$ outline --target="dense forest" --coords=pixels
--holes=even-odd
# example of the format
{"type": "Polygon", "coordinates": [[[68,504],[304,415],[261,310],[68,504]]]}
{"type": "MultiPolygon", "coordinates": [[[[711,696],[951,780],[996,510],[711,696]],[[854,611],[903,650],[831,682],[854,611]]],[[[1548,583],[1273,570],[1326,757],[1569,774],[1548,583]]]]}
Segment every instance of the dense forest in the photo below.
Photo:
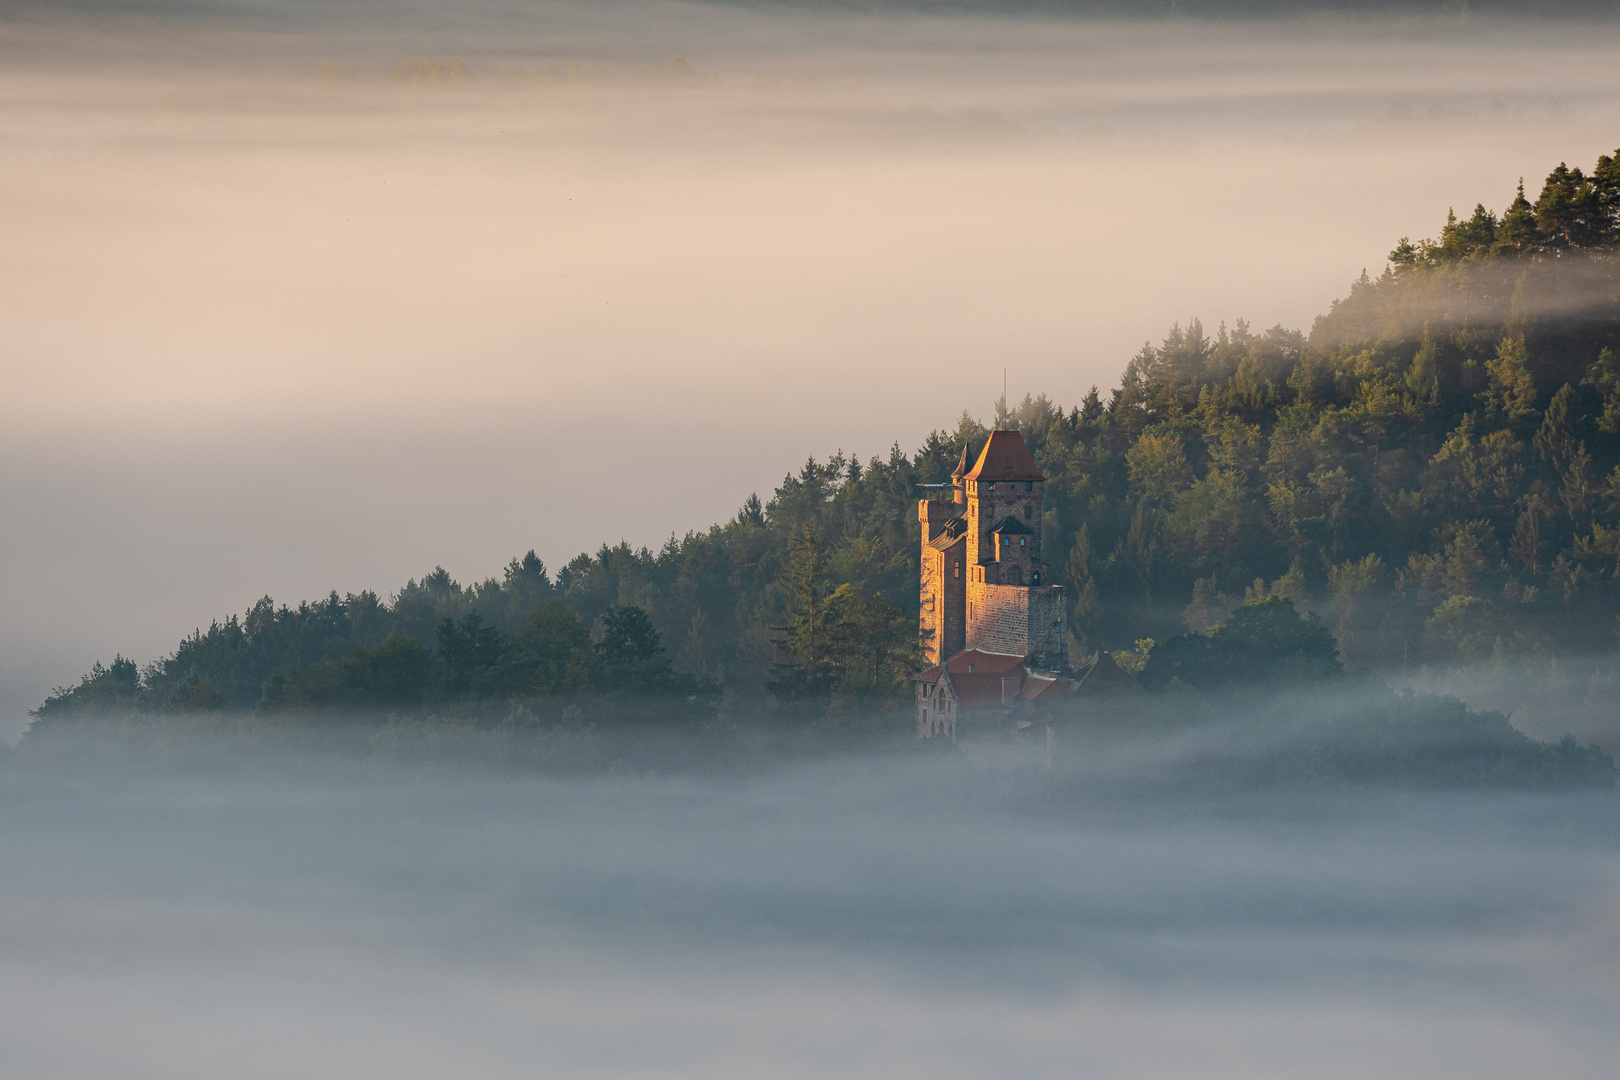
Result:
{"type": "MultiPolygon", "coordinates": [[[[1134,355],[1107,401],[1095,388],[1068,407],[1041,396],[996,404],[992,425],[1019,427],[1048,479],[1042,545],[1054,579],[1070,587],[1073,660],[1108,647],[1139,670],[1156,642],[1212,629],[1244,605],[1282,598],[1323,620],[1346,667],[1421,675],[1483,671],[1532,673],[1567,694],[1590,695],[1614,682],[1620,588],[1620,153],[1600,158],[1590,175],[1559,164],[1532,203],[1522,186],[1503,211],[1450,215],[1436,239],[1398,242],[1379,276],[1363,275],[1308,331],[1190,322],[1134,355]]],[[[750,496],[733,519],[652,549],[605,545],[550,571],[531,551],[499,576],[464,586],[438,569],[385,598],[368,592],[279,607],[270,599],[193,635],[146,669],[120,657],[42,704],[36,724],[90,710],[405,711],[520,699],[540,710],[578,699],[677,702],[698,722],[729,700],[769,693],[776,711],[819,717],[862,701],[906,699],[916,659],[917,484],[947,480],[964,446],[976,451],[987,429],[966,412],[908,457],[896,444],[885,458],[813,457],[764,501],[750,496]]]]}

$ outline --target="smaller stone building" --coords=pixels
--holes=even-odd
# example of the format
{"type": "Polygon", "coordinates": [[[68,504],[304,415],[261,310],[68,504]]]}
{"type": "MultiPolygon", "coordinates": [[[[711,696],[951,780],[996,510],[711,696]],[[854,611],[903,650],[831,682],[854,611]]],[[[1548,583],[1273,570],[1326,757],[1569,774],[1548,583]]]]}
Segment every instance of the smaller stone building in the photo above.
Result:
{"type": "Polygon", "coordinates": [[[1025,741],[1034,729],[1049,743],[1053,708],[1075,695],[1134,689],[1135,680],[1116,664],[1109,653],[1101,650],[1079,669],[1069,674],[1033,670],[1022,657],[976,650],[962,650],[944,664],[934,665],[915,676],[918,738],[942,738],[962,744],[1025,741]]]}
{"type": "Polygon", "coordinates": [[[960,651],[945,663],[928,668],[916,676],[918,711],[918,734],[920,738],[943,737],[953,742],[965,740],[1003,740],[1016,738],[1039,719],[1041,708],[1071,693],[1078,684],[1057,674],[1030,670],[1023,657],[973,649],[960,651]]]}

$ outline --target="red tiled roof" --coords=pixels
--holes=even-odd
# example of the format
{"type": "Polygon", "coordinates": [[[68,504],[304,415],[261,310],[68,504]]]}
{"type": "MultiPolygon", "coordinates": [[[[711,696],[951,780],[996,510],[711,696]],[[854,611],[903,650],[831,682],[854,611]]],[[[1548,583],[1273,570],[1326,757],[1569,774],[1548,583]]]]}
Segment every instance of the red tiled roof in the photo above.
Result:
{"type": "MultiPolygon", "coordinates": [[[[960,651],[948,659],[943,667],[946,672],[960,708],[969,709],[999,708],[1003,705],[1002,680],[1008,678],[1024,679],[1026,673],[1023,658],[1019,656],[991,653],[976,649],[960,651]]],[[[936,666],[916,677],[919,681],[934,682],[944,677],[940,666],[936,666]]]]}
{"type": "Polygon", "coordinates": [[[1038,702],[1056,700],[1075,690],[1077,684],[1065,679],[1051,678],[1040,676],[1031,676],[1024,684],[1019,696],[1021,700],[1038,702]]]}
{"type": "Polygon", "coordinates": [[[998,430],[991,433],[972,470],[963,479],[991,483],[1009,481],[1044,481],[1044,477],[1040,472],[1018,430],[998,430]]]}
{"type": "Polygon", "coordinates": [[[1020,656],[991,653],[976,649],[970,649],[958,652],[947,660],[947,667],[954,680],[958,674],[970,674],[970,666],[973,673],[992,673],[998,675],[1010,673],[1013,668],[1022,669],[1024,658],[1020,656]]]}
{"type": "Polygon", "coordinates": [[[1018,699],[1027,702],[1049,702],[1075,692],[1081,680],[1029,674],[1022,657],[975,650],[962,650],[951,657],[942,665],[936,665],[914,676],[914,682],[937,683],[947,676],[959,707],[966,709],[994,709],[1004,706],[1003,680],[1009,678],[1019,680],[1018,699]]]}
{"type": "Polygon", "coordinates": [[[959,707],[966,709],[999,708],[1003,705],[1002,684],[1002,673],[978,673],[951,674],[951,684],[956,693],[959,707]]]}
{"type": "Polygon", "coordinates": [[[971,678],[981,675],[995,675],[999,700],[999,679],[1004,675],[1016,674],[1023,677],[1023,658],[1011,655],[990,653],[979,650],[963,650],[950,657],[944,665],[936,665],[914,676],[914,682],[938,682],[945,672],[949,671],[953,684],[958,683],[961,678],[971,678]]]}

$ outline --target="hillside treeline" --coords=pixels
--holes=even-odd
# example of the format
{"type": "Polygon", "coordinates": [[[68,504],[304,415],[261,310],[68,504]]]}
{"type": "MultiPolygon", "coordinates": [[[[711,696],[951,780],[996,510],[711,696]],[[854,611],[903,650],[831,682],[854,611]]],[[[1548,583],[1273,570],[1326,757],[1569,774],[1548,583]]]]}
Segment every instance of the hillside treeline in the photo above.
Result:
{"type": "MultiPolygon", "coordinates": [[[[1020,428],[1049,481],[1041,541],[1054,578],[1070,587],[1074,657],[1214,628],[1242,605],[1280,597],[1321,617],[1350,667],[1441,671],[1485,664],[1562,664],[1568,678],[1592,681],[1613,668],[1620,578],[1620,165],[1604,156],[1589,176],[1560,164],[1532,202],[1521,189],[1502,211],[1450,217],[1434,240],[1398,243],[1379,277],[1362,276],[1308,332],[1222,324],[1212,334],[1196,319],[1134,355],[1107,401],[1094,388],[1067,408],[1043,396],[998,403],[992,423],[1020,428]]],[[[976,451],[987,430],[966,413],[909,456],[812,458],[764,501],[751,496],[731,520],[648,549],[604,545],[551,571],[531,552],[494,578],[463,585],[439,569],[385,597],[368,592],[280,607],[269,599],[195,634],[143,671],[122,657],[54,695],[37,713],[43,721],[87,708],[276,710],[363,706],[393,710],[475,701],[614,695],[715,701],[720,692],[774,694],[815,712],[829,702],[904,701],[916,652],[918,483],[946,481],[964,445],[976,451]]]]}

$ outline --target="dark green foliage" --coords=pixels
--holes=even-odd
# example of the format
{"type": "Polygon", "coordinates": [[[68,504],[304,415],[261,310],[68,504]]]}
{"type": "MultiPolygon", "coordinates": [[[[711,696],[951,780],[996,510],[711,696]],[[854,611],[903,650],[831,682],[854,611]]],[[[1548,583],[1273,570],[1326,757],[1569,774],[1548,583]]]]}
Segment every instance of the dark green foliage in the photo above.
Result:
{"type": "Polygon", "coordinates": [[[775,643],[780,655],[770,687],[781,701],[820,706],[835,698],[871,698],[892,703],[909,696],[911,676],[919,669],[921,652],[915,610],[910,611],[851,582],[831,583],[826,549],[812,525],[807,523],[793,545],[781,581],[787,594],[788,616],[775,643]]]}
{"type": "Polygon", "coordinates": [[[1153,646],[1138,681],[1149,690],[1165,690],[1175,681],[1200,689],[1268,687],[1324,681],[1342,672],[1333,637],[1314,614],[1300,619],[1290,599],[1274,598],[1241,607],[1206,634],[1196,633],[1179,636],[1153,646]]]}
{"type": "Polygon", "coordinates": [[[707,692],[707,687],[691,675],[675,671],[661,643],[660,635],[643,609],[630,605],[613,605],[601,616],[602,638],[594,647],[600,662],[594,684],[603,689],[651,696],[707,692]]]}
{"type": "Polygon", "coordinates": [[[78,686],[58,689],[33,713],[41,721],[81,714],[126,711],[134,707],[141,689],[139,672],[134,662],[117,655],[110,666],[105,667],[99,662],[95,663],[90,673],[82,677],[78,686]]]}

